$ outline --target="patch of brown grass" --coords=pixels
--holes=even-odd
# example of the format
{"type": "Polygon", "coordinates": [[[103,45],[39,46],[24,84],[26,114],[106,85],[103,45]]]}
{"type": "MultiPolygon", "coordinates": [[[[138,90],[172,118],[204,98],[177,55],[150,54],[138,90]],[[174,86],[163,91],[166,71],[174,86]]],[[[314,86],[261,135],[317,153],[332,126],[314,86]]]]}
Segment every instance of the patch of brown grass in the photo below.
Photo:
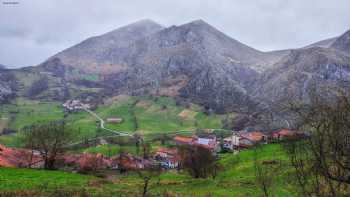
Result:
{"type": "Polygon", "coordinates": [[[178,116],[182,118],[183,119],[194,119],[197,113],[197,112],[191,110],[185,109],[183,111],[178,114],[178,116]]]}
{"type": "Polygon", "coordinates": [[[136,107],[140,107],[145,109],[149,108],[152,104],[150,101],[142,100],[140,101],[138,101],[136,105],[136,107]]]}

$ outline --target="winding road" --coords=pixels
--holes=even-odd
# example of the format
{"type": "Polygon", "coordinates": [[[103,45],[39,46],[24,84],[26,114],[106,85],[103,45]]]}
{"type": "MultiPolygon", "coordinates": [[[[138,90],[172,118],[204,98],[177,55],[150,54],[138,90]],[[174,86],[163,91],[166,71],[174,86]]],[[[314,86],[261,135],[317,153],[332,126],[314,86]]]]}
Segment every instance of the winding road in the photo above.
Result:
{"type": "Polygon", "coordinates": [[[105,122],[99,115],[92,111],[86,108],[83,108],[83,110],[89,113],[93,116],[100,121],[100,128],[105,130],[116,134],[122,136],[134,136],[130,134],[125,132],[122,132],[110,129],[105,127],[105,122]]]}

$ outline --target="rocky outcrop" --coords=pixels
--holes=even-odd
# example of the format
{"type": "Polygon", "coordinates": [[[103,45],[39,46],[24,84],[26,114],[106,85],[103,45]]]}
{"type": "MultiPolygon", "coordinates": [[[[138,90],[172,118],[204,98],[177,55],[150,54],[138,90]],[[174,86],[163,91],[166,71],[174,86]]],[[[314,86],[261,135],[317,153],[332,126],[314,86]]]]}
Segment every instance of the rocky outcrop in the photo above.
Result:
{"type": "Polygon", "coordinates": [[[348,31],[344,33],[344,34],[337,38],[331,46],[333,48],[346,53],[349,55],[350,55],[350,30],[348,30],[348,31]]]}
{"type": "Polygon", "coordinates": [[[314,47],[313,48],[293,50],[289,55],[284,58],[273,68],[264,73],[258,83],[253,87],[254,91],[254,97],[258,98],[271,105],[276,105],[282,102],[293,101],[300,101],[304,103],[310,103],[314,97],[323,97],[330,100],[332,91],[335,95],[337,90],[350,90],[350,57],[333,49],[314,47]]]}
{"type": "Polygon", "coordinates": [[[8,70],[4,69],[0,69],[0,104],[3,103],[9,102],[10,100],[16,96],[16,80],[14,76],[8,70]]]}
{"type": "MultiPolygon", "coordinates": [[[[263,56],[262,52],[253,49],[230,38],[203,21],[199,20],[180,26],[173,26],[165,29],[134,42],[128,49],[129,53],[125,59],[128,67],[125,71],[109,77],[108,81],[112,80],[115,92],[119,92],[123,91],[137,95],[142,94],[159,93],[169,81],[180,76],[184,76],[180,87],[175,94],[190,99],[219,111],[225,111],[239,106],[243,106],[241,102],[249,102],[249,97],[245,89],[253,79],[257,76],[257,72],[247,66],[261,56],[263,56]]],[[[111,51],[110,54],[116,53],[119,51],[111,51]]]]}
{"type": "Polygon", "coordinates": [[[65,65],[70,66],[84,72],[108,74],[118,72],[125,69],[126,66],[124,61],[124,57],[128,52],[127,47],[134,41],[163,29],[162,26],[150,20],[142,20],[118,29],[99,36],[93,37],[86,40],[53,56],[48,60],[59,59],[65,65]]]}

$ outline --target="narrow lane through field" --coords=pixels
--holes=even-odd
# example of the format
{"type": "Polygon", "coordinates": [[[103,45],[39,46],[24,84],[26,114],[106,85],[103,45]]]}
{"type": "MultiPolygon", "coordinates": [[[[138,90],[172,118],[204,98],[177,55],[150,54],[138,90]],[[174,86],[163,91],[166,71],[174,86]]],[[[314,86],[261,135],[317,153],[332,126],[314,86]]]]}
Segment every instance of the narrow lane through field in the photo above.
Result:
{"type": "Polygon", "coordinates": [[[99,115],[92,111],[86,108],[82,108],[85,109],[83,110],[89,113],[97,119],[99,120],[100,124],[100,128],[113,133],[123,136],[134,136],[128,133],[114,130],[113,130],[105,127],[105,122],[99,115]]]}

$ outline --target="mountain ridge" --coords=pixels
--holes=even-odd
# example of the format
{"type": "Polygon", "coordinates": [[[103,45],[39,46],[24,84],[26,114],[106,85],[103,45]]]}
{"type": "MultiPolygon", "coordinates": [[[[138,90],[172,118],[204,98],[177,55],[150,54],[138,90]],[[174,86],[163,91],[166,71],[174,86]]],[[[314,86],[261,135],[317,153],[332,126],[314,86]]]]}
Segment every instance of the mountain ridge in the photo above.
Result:
{"type": "MultiPolygon", "coordinates": [[[[347,65],[350,61],[347,54],[347,33],[337,37],[317,42],[302,48],[267,52],[259,51],[228,36],[203,20],[196,20],[177,26],[164,27],[151,20],[142,20],[101,35],[90,38],[55,55],[36,67],[13,70],[14,76],[31,76],[33,81],[48,80],[48,90],[32,97],[37,99],[48,98],[63,101],[69,98],[81,97],[87,93],[98,97],[107,97],[121,94],[138,95],[156,95],[176,97],[200,104],[207,108],[218,112],[241,111],[247,111],[249,107],[256,107],[258,102],[270,103],[287,97],[291,92],[304,101],[308,101],[309,85],[302,85],[310,81],[324,85],[334,85],[344,87],[343,83],[348,81],[347,65]],[[325,72],[328,79],[320,78],[325,72]],[[288,86],[294,87],[292,91],[288,86]]],[[[26,96],[29,88],[35,83],[28,84],[24,79],[17,78],[19,90],[16,95],[26,96]]]]}
{"type": "Polygon", "coordinates": [[[89,38],[67,49],[62,51],[47,60],[49,61],[55,58],[59,58],[63,64],[78,68],[80,70],[95,73],[102,73],[117,72],[120,70],[124,69],[124,65],[116,64],[112,66],[111,60],[106,51],[111,49],[118,50],[123,54],[123,48],[127,46],[132,42],[137,39],[160,30],[164,28],[164,27],[148,19],[143,19],[145,20],[138,21],[101,35],[89,38]]]}
{"type": "Polygon", "coordinates": [[[347,31],[336,39],[332,44],[331,47],[344,52],[348,54],[349,56],[350,54],[350,30],[347,31]]]}

